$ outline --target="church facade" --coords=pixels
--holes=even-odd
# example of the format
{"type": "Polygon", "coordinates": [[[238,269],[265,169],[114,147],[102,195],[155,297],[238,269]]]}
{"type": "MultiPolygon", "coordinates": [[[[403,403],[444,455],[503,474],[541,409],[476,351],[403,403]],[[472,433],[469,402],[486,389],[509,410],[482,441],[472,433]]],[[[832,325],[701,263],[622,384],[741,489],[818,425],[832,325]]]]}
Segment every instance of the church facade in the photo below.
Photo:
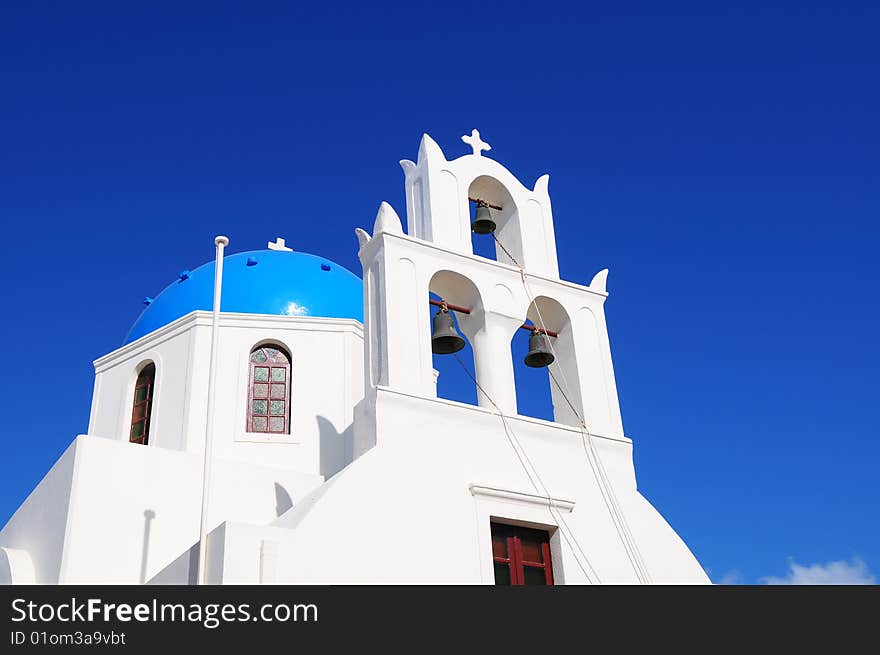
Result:
{"type": "Polygon", "coordinates": [[[391,205],[382,202],[372,230],[356,229],[362,278],[321,257],[293,251],[280,239],[263,249],[223,257],[222,298],[216,333],[212,313],[215,261],[183,273],[146,306],[121,347],[97,359],[88,433],[76,438],[0,532],[0,582],[49,584],[136,583],[192,584],[198,582],[200,552],[205,582],[216,584],[590,584],[709,583],[705,573],[684,542],[637,488],[631,440],[624,434],[604,313],[607,270],[599,271],[587,286],[560,278],[547,175],[528,188],[484,152],[490,148],[475,131],[464,139],[473,152],[449,161],[431,137],[423,136],[416,162],[404,160],[407,230],[391,205]],[[521,329],[530,332],[529,366],[545,369],[552,396],[553,421],[519,415],[511,343],[521,329]],[[434,356],[454,356],[466,341],[472,347],[477,406],[438,398],[434,356]],[[474,255],[473,231],[495,240],[496,259],[474,255]],[[210,443],[210,485],[202,494],[206,443],[210,443]],[[211,361],[215,362],[213,393],[209,399],[211,361]]]}

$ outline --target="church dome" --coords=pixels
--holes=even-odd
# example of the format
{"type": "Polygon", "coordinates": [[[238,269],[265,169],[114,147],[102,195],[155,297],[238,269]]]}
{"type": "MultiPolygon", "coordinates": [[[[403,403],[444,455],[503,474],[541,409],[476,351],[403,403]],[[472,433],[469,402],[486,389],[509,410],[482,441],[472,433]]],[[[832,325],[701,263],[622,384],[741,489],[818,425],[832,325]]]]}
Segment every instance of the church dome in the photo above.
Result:
{"type": "MultiPolygon", "coordinates": [[[[221,311],[289,316],[305,316],[362,320],[363,308],[362,282],[356,275],[332,261],[306,253],[275,250],[256,250],[227,255],[224,259],[221,311]]],[[[212,311],[215,262],[211,260],[192,271],[184,271],[154,299],[144,299],[149,303],[130,329],[123,343],[129,343],[195,310],[212,311]]]]}

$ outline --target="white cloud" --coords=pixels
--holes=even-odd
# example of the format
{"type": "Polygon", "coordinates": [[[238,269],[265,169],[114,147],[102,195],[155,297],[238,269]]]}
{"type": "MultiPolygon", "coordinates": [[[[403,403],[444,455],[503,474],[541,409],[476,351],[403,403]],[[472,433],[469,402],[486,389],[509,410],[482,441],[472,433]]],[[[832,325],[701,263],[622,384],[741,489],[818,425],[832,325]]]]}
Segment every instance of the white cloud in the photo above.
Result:
{"type": "Polygon", "coordinates": [[[308,314],[308,308],[295,302],[289,302],[287,307],[285,311],[286,315],[291,316],[302,316],[308,314]]]}
{"type": "Polygon", "coordinates": [[[842,560],[811,564],[804,566],[796,563],[792,558],[789,562],[789,571],[784,577],[765,577],[760,579],[762,583],[773,585],[869,585],[876,584],[876,578],[870,571],[866,563],[858,557],[854,557],[849,561],[842,560]]]}
{"type": "Polygon", "coordinates": [[[716,584],[724,585],[728,585],[743,584],[743,576],[741,572],[737,570],[730,570],[723,574],[716,584]]]}

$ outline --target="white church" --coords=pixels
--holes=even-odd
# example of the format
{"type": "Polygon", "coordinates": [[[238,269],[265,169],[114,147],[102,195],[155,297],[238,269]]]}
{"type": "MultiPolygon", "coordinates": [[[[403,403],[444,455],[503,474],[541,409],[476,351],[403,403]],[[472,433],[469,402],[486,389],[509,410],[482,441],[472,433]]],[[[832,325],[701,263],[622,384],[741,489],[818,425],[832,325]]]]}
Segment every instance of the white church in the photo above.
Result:
{"type": "Polygon", "coordinates": [[[261,250],[224,255],[225,237],[217,237],[217,259],[180,275],[145,306],[120,347],[95,360],[94,390],[87,434],[77,436],[0,532],[0,582],[7,584],[496,584],[509,585],[709,583],[707,575],[682,539],[637,489],[631,440],[624,434],[604,313],[607,270],[599,271],[587,286],[560,278],[547,175],[528,187],[484,152],[490,149],[476,130],[462,139],[473,151],[449,161],[435,140],[423,135],[416,163],[405,159],[406,231],[395,209],[383,201],[371,232],[356,228],[363,279],[330,260],[292,250],[280,238],[261,250]],[[519,415],[511,341],[528,330],[528,366],[545,371],[553,405],[553,421],[519,415]],[[439,397],[434,357],[456,357],[467,341],[472,350],[477,406],[439,397]],[[496,259],[473,254],[476,235],[496,245],[496,259]]]}

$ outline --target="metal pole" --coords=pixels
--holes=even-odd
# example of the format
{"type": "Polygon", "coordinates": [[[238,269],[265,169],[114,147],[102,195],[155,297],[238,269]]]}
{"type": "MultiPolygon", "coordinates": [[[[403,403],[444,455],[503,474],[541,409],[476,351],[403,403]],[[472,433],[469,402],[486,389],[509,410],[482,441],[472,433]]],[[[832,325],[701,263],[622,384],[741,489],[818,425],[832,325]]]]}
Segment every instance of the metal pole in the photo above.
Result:
{"type": "Polygon", "coordinates": [[[214,407],[218,353],[219,326],[224,248],[228,245],[229,239],[225,236],[216,236],[215,241],[216,251],[212,325],[206,422],[203,470],[203,481],[201,501],[198,570],[198,584],[202,585],[207,583],[206,551],[207,539],[208,504],[211,475],[214,407]]]}
{"type": "Polygon", "coordinates": [[[441,307],[445,306],[447,309],[455,311],[461,313],[466,314],[470,314],[471,310],[468,308],[452,304],[447,303],[444,301],[440,301],[429,299],[429,304],[433,306],[441,307]]]}

